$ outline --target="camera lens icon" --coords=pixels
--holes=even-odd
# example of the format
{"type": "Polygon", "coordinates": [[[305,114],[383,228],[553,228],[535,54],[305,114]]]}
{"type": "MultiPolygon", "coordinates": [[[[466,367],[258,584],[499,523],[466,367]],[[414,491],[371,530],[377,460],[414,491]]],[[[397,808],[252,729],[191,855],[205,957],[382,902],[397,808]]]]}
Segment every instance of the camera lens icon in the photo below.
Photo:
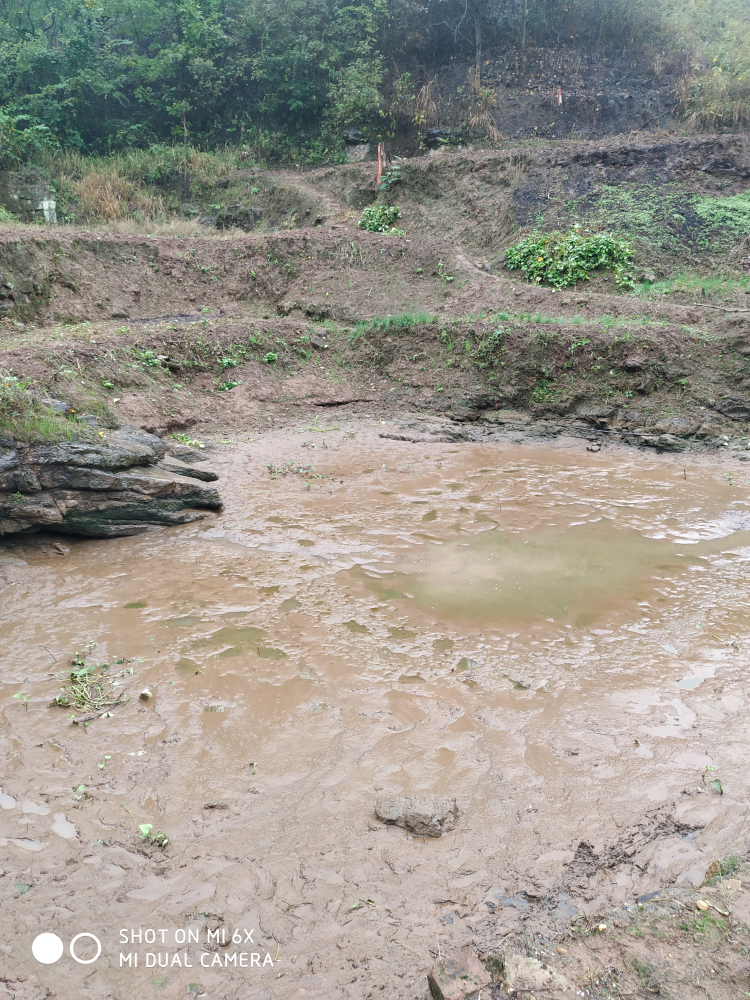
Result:
{"type": "MultiPolygon", "coordinates": [[[[48,932],[37,935],[32,944],[32,953],[35,959],[42,964],[50,965],[55,963],[63,956],[64,946],[62,941],[58,935],[48,932]]],[[[86,932],[78,933],[71,941],[69,948],[71,957],[79,964],[91,964],[99,958],[102,948],[100,940],[93,934],[86,932]],[[93,957],[83,959],[76,954],[75,945],[80,939],[90,939],[96,944],[96,952],[93,957]]]]}

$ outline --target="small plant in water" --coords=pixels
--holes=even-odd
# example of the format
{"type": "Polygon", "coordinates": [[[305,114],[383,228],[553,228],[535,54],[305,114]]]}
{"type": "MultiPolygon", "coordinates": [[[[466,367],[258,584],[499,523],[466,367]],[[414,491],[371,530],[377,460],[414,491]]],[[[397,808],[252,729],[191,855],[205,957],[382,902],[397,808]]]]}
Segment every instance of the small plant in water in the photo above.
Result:
{"type": "MultiPolygon", "coordinates": [[[[68,675],[69,683],[63,686],[60,694],[53,699],[51,707],[75,708],[77,711],[94,713],[91,718],[107,714],[113,708],[126,700],[126,692],[114,690],[121,685],[117,678],[133,673],[131,667],[114,674],[109,674],[109,663],[87,663],[88,655],[96,644],[91,642],[83,651],[74,654],[69,663],[74,668],[68,675]]],[[[80,721],[70,716],[74,722],[80,721]]],[[[90,720],[85,718],[84,725],[90,720]]]]}
{"type": "Polygon", "coordinates": [[[162,832],[153,830],[153,824],[148,823],[144,824],[138,824],[129,808],[124,803],[120,806],[127,812],[140,835],[142,841],[163,848],[169,843],[168,837],[162,832]]]}
{"type": "Polygon", "coordinates": [[[588,279],[590,272],[600,268],[614,272],[617,286],[624,289],[634,289],[633,260],[633,249],[630,243],[609,233],[582,229],[579,225],[565,233],[556,231],[545,234],[536,231],[526,235],[516,244],[505,251],[508,269],[520,268],[529,280],[536,284],[548,284],[558,288],[566,287],[588,279]]]}
{"type": "MultiPolygon", "coordinates": [[[[270,475],[272,479],[289,475],[290,474],[302,477],[308,477],[312,476],[313,465],[297,462],[287,462],[280,466],[274,464],[269,462],[267,466],[270,475]]],[[[318,479],[323,477],[314,477],[318,479]]]]}
{"type": "Polygon", "coordinates": [[[138,827],[142,840],[160,847],[165,847],[170,841],[163,832],[157,831],[153,831],[153,824],[140,824],[138,827]]]}
{"type": "Polygon", "coordinates": [[[196,447],[202,449],[206,446],[204,444],[201,440],[193,439],[187,434],[183,433],[172,433],[171,437],[179,442],[188,446],[196,447]]]}
{"type": "Polygon", "coordinates": [[[24,709],[27,710],[28,708],[28,703],[31,697],[25,693],[26,692],[21,691],[12,696],[15,699],[19,699],[22,703],[24,705],[24,709]]]}

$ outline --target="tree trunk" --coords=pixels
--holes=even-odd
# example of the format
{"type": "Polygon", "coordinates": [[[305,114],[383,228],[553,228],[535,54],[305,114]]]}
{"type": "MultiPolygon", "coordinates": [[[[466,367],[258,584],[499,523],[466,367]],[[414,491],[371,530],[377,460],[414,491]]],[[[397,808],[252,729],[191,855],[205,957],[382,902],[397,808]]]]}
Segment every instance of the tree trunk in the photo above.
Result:
{"type": "Polygon", "coordinates": [[[481,21],[479,11],[475,15],[475,85],[479,89],[481,78],[481,62],[482,52],[481,21]]]}
{"type": "Polygon", "coordinates": [[[526,41],[527,27],[528,5],[528,0],[524,0],[523,9],[521,44],[522,72],[525,65],[525,59],[526,41]]]}

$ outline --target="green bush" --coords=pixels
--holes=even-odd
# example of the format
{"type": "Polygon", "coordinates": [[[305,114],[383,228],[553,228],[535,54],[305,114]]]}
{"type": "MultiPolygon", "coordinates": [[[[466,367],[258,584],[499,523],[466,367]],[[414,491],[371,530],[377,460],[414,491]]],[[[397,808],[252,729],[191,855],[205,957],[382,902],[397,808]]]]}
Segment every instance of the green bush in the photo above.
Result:
{"type": "Polygon", "coordinates": [[[402,216],[398,207],[381,204],[374,204],[364,209],[359,224],[359,228],[372,232],[399,235],[403,235],[403,230],[393,229],[393,223],[402,216]]]}
{"type": "Polygon", "coordinates": [[[633,249],[629,242],[605,232],[595,232],[577,227],[565,233],[557,231],[546,234],[536,232],[526,235],[516,244],[505,251],[508,269],[521,269],[529,280],[537,284],[546,283],[558,288],[566,287],[588,279],[590,272],[599,268],[613,271],[619,288],[634,288],[634,283],[632,271],[633,249]]]}
{"type": "Polygon", "coordinates": [[[0,416],[4,418],[22,418],[28,416],[33,410],[33,401],[27,390],[25,383],[4,369],[0,369],[0,416]]]}

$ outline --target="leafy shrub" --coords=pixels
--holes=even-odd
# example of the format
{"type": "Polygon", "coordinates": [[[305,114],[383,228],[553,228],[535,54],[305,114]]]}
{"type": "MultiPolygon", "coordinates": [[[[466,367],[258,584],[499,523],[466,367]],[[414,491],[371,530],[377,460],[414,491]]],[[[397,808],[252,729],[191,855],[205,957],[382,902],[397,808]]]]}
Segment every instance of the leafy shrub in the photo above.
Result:
{"type": "Polygon", "coordinates": [[[334,74],[334,79],[329,88],[329,98],[330,104],[327,117],[334,127],[345,128],[365,123],[377,115],[381,105],[379,90],[384,76],[383,62],[381,56],[372,56],[368,59],[357,59],[334,74]]]}
{"type": "Polygon", "coordinates": [[[393,229],[393,223],[402,216],[398,207],[381,204],[375,204],[365,208],[359,223],[359,228],[372,232],[399,235],[403,235],[403,230],[393,229]]]}
{"type": "Polygon", "coordinates": [[[618,288],[634,288],[632,269],[633,251],[630,243],[605,232],[595,232],[577,227],[565,233],[557,231],[546,234],[536,232],[526,235],[516,244],[505,251],[508,269],[521,269],[529,280],[537,284],[546,283],[558,288],[566,287],[588,279],[590,272],[601,267],[614,272],[618,288]]]}
{"type": "Polygon", "coordinates": [[[33,411],[33,400],[27,390],[25,383],[4,369],[0,369],[0,416],[8,418],[28,417],[33,411]]]}
{"type": "Polygon", "coordinates": [[[11,166],[23,161],[35,153],[58,146],[57,140],[50,128],[38,119],[6,107],[0,109],[0,165],[11,166]]]}

